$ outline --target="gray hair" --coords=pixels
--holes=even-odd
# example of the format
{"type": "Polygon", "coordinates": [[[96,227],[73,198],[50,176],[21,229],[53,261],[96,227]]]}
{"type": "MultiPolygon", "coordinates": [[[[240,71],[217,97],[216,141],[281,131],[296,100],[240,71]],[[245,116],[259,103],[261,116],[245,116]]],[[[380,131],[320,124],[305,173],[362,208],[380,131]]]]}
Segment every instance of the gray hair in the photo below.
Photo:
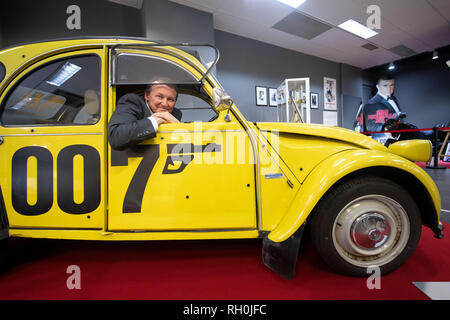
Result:
{"type": "Polygon", "coordinates": [[[152,91],[153,87],[153,86],[160,85],[164,85],[169,87],[175,90],[176,92],[176,101],[178,98],[178,89],[177,85],[173,84],[159,83],[153,83],[148,85],[147,86],[145,92],[145,93],[149,94],[152,91]]]}

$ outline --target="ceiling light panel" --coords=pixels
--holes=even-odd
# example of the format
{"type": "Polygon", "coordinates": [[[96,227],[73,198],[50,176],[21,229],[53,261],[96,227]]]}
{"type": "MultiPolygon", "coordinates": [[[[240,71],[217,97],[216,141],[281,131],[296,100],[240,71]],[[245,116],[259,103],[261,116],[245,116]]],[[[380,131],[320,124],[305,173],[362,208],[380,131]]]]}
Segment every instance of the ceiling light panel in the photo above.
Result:
{"type": "Polygon", "coordinates": [[[338,27],[344,30],[354,34],[362,38],[367,39],[372,37],[378,34],[379,33],[363,25],[358,22],[351,19],[350,19],[345,22],[339,25],[338,27]]]}
{"type": "Polygon", "coordinates": [[[307,0],[276,0],[287,5],[293,8],[297,8],[298,7],[306,1],[307,0]]]}

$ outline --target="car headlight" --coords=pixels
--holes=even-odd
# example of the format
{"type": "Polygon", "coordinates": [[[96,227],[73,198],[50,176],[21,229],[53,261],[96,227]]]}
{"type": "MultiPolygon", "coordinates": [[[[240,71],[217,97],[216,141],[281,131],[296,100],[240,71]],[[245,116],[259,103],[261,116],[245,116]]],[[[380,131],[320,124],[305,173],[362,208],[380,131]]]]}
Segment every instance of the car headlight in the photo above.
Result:
{"type": "Polygon", "coordinates": [[[414,162],[426,162],[430,161],[432,154],[432,143],[428,140],[407,140],[403,141],[399,141],[392,144],[387,148],[390,152],[405,158],[414,162]]]}

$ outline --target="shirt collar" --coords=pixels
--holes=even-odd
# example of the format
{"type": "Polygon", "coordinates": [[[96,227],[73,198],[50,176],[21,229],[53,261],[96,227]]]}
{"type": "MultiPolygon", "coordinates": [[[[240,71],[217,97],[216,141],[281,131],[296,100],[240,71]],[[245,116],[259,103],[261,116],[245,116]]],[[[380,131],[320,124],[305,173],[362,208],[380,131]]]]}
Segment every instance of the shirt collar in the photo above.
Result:
{"type": "Polygon", "coordinates": [[[379,95],[386,100],[388,99],[388,96],[387,96],[383,94],[382,94],[379,90],[377,94],[379,95]]]}
{"type": "MultiPolygon", "coordinates": [[[[383,94],[379,91],[376,93],[386,100],[388,100],[388,96],[387,96],[383,94]]],[[[392,100],[393,95],[389,96],[391,97],[392,100]]]]}

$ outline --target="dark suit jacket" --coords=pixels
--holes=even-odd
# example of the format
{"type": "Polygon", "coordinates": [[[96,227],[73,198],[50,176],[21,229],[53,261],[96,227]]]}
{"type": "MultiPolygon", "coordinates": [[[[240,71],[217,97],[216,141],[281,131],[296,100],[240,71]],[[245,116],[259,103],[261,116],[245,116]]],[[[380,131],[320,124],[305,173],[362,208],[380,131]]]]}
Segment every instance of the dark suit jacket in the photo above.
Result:
{"type": "MultiPolygon", "coordinates": [[[[368,102],[367,104],[382,104],[390,106],[389,102],[381,96],[378,94],[377,94],[371,98],[368,102]]],[[[400,109],[399,104],[395,96],[392,96],[392,97],[394,101],[400,109]]]]}
{"type": "MultiPolygon", "coordinates": [[[[364,119],[364,131],[381,131],[383,125],[386,119],[390,117],[396,111],[389,102],[378,94],[377,94],[369,100],[368,103],[364,106],[362,111],[364,119]]],[[[400,109],[397,99],[393,96],[394,101],[400,109]]]]}
{"type": "MultiPolygon", "coordinates": [[[[148,118],[152,114],[144,99],[132,92],[121,97],[118,102],[115,111],[111,117],[108,124],[108,139],[110,144],[113,149],[123,150],[147,139],[155,137],[156,133],[151,122],[148,118]]],[[[182,114],[179,109],[173,108],[172,115],[179,120],[181,120],[182,114]]]]}

